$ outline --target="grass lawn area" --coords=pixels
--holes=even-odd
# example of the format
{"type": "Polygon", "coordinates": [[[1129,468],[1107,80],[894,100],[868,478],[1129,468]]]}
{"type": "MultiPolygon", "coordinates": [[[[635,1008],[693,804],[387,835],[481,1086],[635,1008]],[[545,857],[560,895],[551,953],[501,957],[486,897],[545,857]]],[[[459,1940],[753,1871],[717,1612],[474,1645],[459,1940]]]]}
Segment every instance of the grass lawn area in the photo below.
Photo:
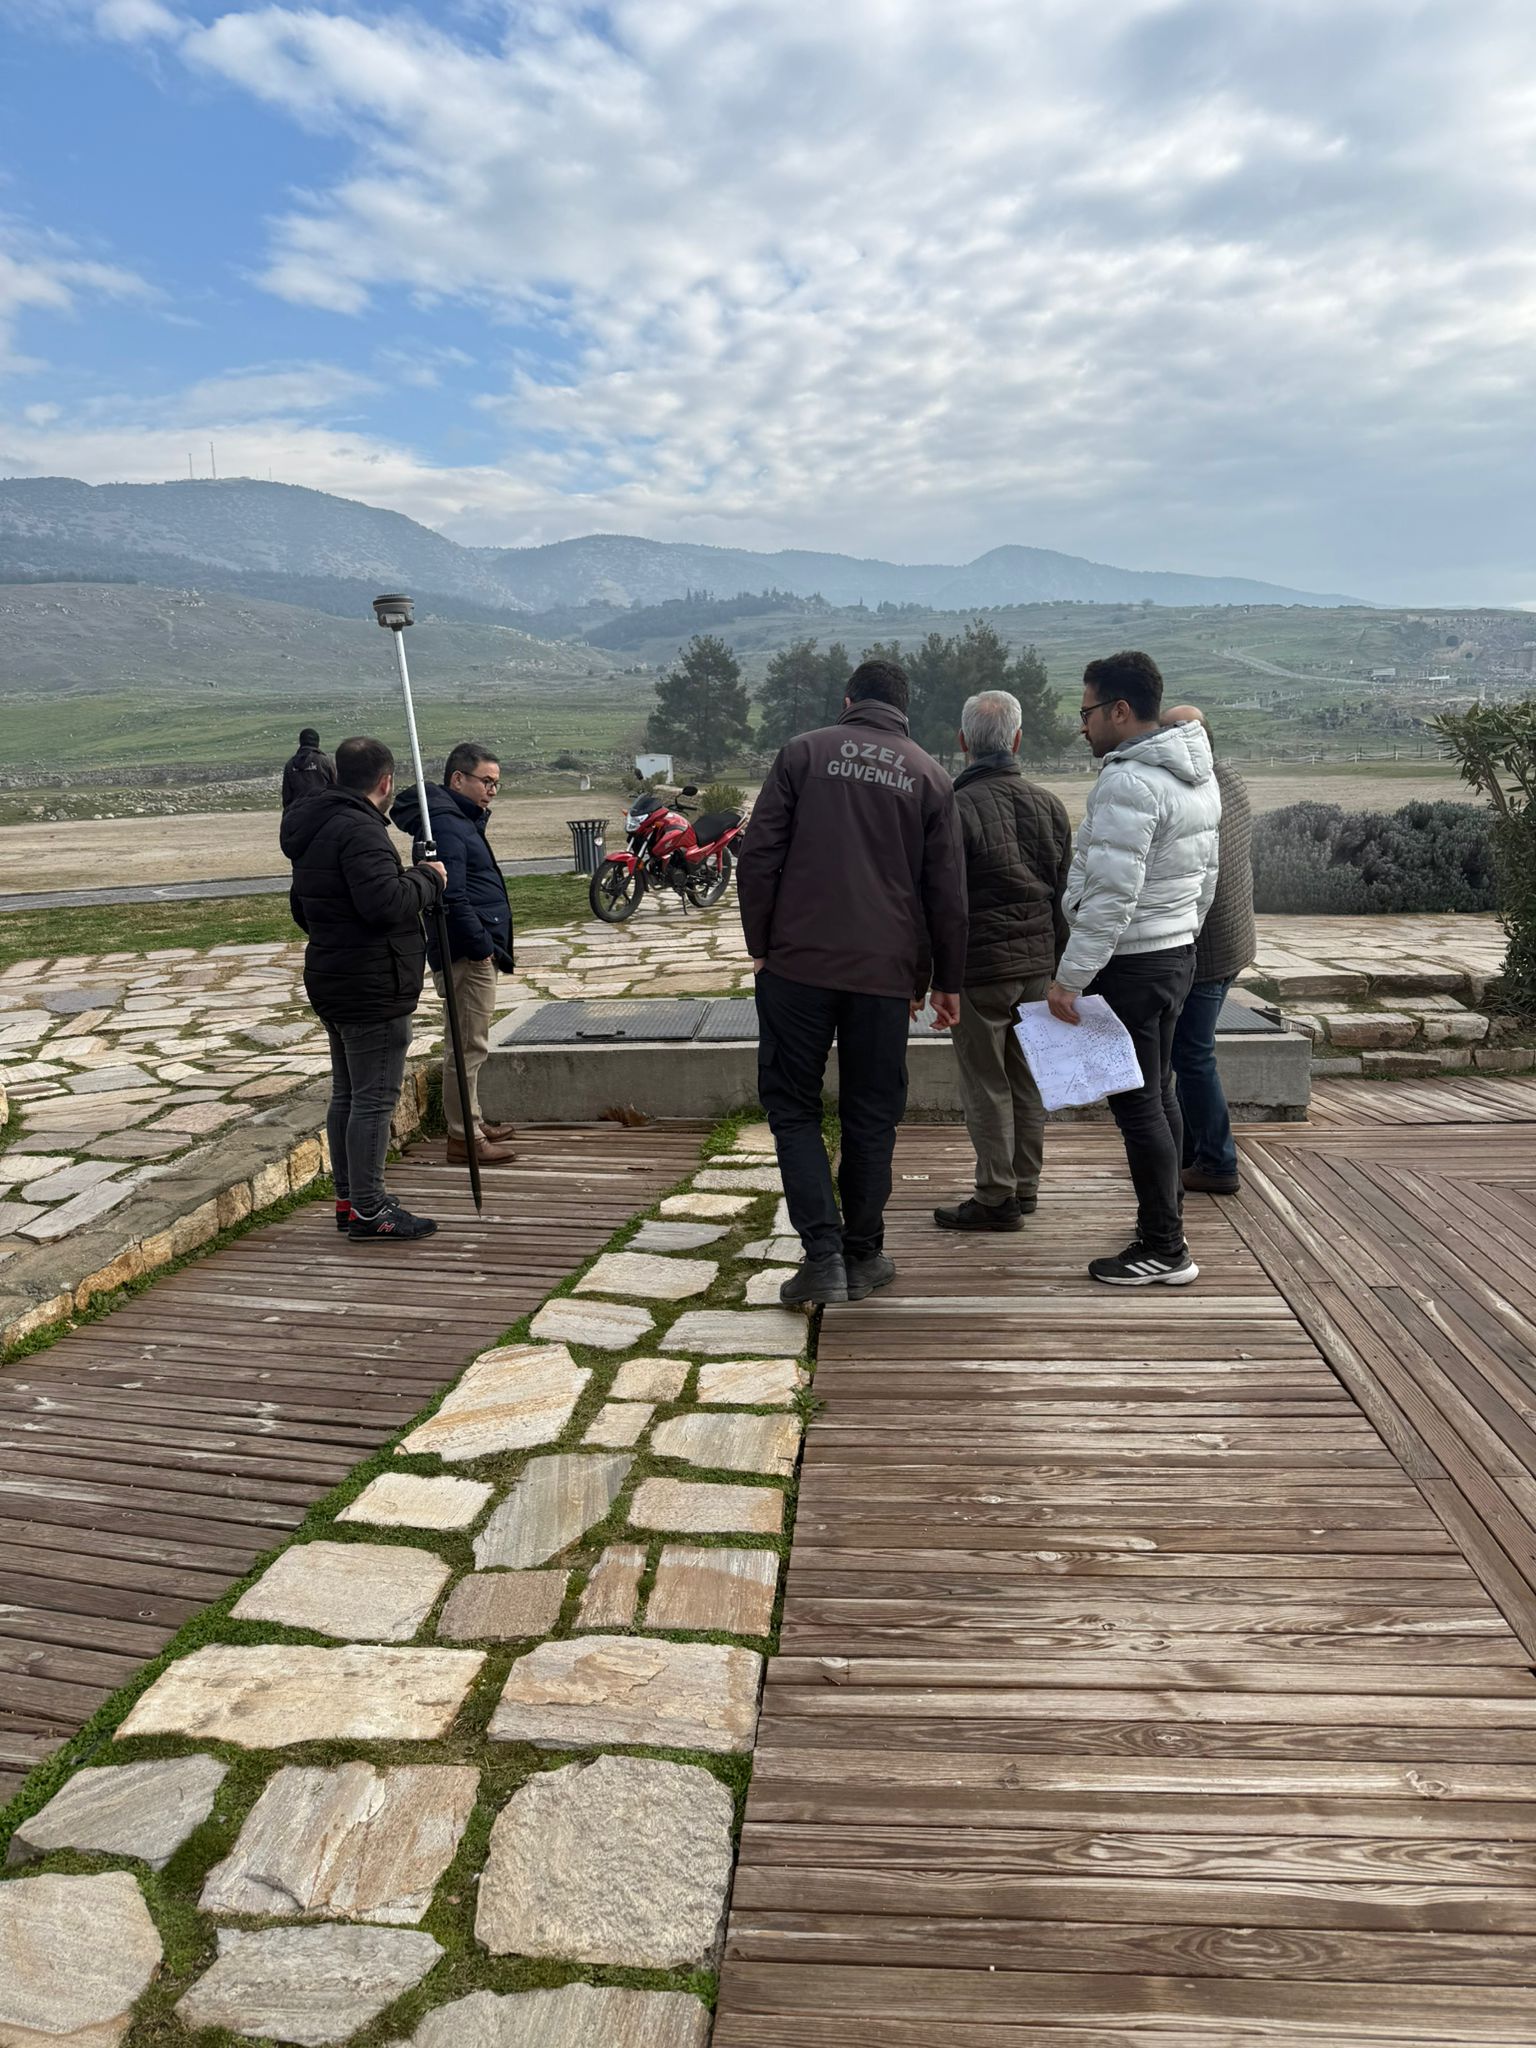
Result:
{"type": "MultiPolygon", "coordinates": [[[[302,940],[303,935],[291,922],[286,893],[226,899],[18,911],[0,914],[0,969],[24,958],[188,947],[201,950],[220,944],[302,940]]],[[[515,928],[520,931],[564,922],[587,913],[587,882],[583,876],[536,875],[507,878],[515,928]]]]}

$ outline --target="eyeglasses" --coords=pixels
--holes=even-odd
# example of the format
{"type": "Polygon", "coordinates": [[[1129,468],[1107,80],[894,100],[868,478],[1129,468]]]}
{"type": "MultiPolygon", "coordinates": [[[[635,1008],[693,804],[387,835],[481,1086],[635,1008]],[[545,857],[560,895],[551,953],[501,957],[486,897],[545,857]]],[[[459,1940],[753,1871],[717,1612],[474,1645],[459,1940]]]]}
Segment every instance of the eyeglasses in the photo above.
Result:
{"type": "Polygon", "coordinates": [[[482,785],[488,793],[494,795],[499,791],[500,784],[499,777],[490,777],[472,773],[468,771],[463,771],[468,779],[482,785]]]}
{"type": "Polygon", "coordinates": [[[1080,723],[1085,725],[1094,711],[1108,707],[1108,700],[1096,700],[1092,703],[1081,706],[1080,711],[1080,723]]]}

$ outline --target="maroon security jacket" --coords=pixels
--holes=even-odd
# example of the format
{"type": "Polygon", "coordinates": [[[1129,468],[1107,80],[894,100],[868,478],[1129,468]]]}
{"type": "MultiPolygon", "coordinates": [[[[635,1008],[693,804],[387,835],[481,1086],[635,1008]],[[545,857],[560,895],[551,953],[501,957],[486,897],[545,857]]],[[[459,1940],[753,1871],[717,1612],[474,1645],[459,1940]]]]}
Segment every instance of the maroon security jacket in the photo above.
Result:
{"type": "Polygon", "coordinates": [[[798,736],[780,750],[751,814],[738,867],[739,903],[748,951],[786,979],[847,992],[913,998],[933,987],[949,993],[962,987],[967,943],[967,907],[964,859],[950,776],[909,738],[906,717],[886,704],[865,700],[845,711],[837,725],[798,736]]]}

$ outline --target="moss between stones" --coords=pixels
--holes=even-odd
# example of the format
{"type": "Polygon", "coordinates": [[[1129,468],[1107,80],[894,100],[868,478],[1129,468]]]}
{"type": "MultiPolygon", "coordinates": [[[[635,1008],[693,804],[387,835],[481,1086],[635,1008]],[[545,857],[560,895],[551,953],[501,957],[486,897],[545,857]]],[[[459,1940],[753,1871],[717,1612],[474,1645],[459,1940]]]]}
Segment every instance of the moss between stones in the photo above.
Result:
{"type": "MultiPolygon", "coordinates": [[[[172,2048],[195,2039],[204,2048],[251,2048],[251,2039],[213,2028],[190,2035],[173,2016],[174,2004],[214,1958],[214,1930],[196,1906],[208,1870],[228,1854],[252,1806],[274,1771],[288,1765],[431,1762],[471,1764],[480,1772],[480,1796],[459,1849],[421,1925],[445,1950],[423,1984],[353,2038],[359,2048],[409,2036],[426,2012],[476,1990],[523,1991],[575,1982],[691,1992],[712,2007],[717,1990],[714,1973],[608,1969],[558,1961],[490,1957],[474,1944],[476,1886],[494,1818],[518,1787],[537,1774],[610,1752],[701,1767],[731,1791],[738,1841],[751,1773],[751,1757],[611,1743],[569,1751],[488,1740],[486,1731],[513,1664],[534,1642],[477,1644],[486,1660],[452,1728],[438,1743],[322,1741],[255,1753],[223,1743],[162,1736],[111,1742],[134,1702],[172,1662],[205,1645],[280,1643],[334,1646],[335,1639],[307,1630],[232,1619],[231,1606],[285,1549],[323,1536],[329,1541],[403,1544],[432,1551],[460,1574],[474,1568],[472,1536],[532,1458],[576,1447],[612,1384],[619,1355],[573,1345],[571,1355],[593,1375],[557,1443],[450,1465],[431,1455],[398,1455],[393,1445],[440,1407],[448,1386],[309,1511],[304,1520],[217,1601],[187,1621],[162,1653],[102,1705],[78,1735],[32,1773],[0,1818],[0,1856],[19,1822],[42,1807],[74,1771],[86,1764],[212,1753],[230,1766],[210,1816],[158,1874],[129,1859],[59,1852],[27,1865],[25,1874],[126,1869],[138,1878],[165,1945],[162,1972],[139,2003],[125,2048],[172,2048]],[[497,1495],[468,1531],[438,1532],[336,1522],[337,1514],[385,1471],[491,1480],[497,1495]]],[[[554,1640],[572,1634],[582,1586],[606,1544],[632,1542],[646,1553],[636,1613],[642,1616],[664,1543],[762,1549],[789,1556],[798,1482],[729,1471],[708,1471],[657,1456],[642,1443],[611,1513],[549,1564],[572,1573],[554,1640]],[[626,1517],[638,1485],[653,1476],[771,1488],[786,1498],[781,1536],[701,1535],[634,1530],[626,1517]]],[[[705,1295],[679,1307],[738,1305],[750,1264],[736,1258],[743,1245],[764,1235],[772,1194],[762,1192],[706,1252],[719,1260],[719,1277],[705,1295]]],[[[643,1630],[657,1640],[742,1643],[770,1654],[777,1646],[785,1586],[781,1570],[770,1637],[751,1640],[709,1631],[643,1630]]],[[[192,1254],[197,1258],[329,1190],[322,1180],[192,1254]]],[[[554,1291],[567,1296],[601,1253],[624,1248],[660,1202],[632,1218],[554,1291]]],[[[701,1148],[706,1158],[728,1151],[753,1112],[744,1111],[717,1126],[701,1148]]],[[[666,1333],[654,1332],[624,1355],[666,1355],[666,1333]]],[[[686,1398],[657,1405],[654,1421],[694,1410],[686,1398]]],[[[452,1580],[414,1640],[428,1644],[452,1580]]],[[[531,1342],[524,1316],[498,1342],[531,1342]]],[[[803,1422],[815,1411],[809,1389],[795,1403],[803,1422]]],[[[699,1359],[693,1356],[683,1394],[696,1393],[699,1359]]],[[[253,1927],[293,1922],[221,1918],[221,1923],[253,1927]]],[[[808,1331],[808,1357],[814,1357],[815,1323],[808,1331]]],[[[41,1348],[59,1333],[47,1332],[31,1348],[41,1348]]]]}

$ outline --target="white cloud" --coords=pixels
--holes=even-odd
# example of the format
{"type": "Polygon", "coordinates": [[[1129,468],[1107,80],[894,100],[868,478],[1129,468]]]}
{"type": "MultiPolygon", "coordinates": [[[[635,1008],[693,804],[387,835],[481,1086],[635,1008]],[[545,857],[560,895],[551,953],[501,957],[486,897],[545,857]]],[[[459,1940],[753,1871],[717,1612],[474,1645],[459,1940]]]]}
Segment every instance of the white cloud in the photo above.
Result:
{"type": "Polygon", "coordinates": [[[185,24],[158,0],[104,0],[95,10],[95,24],[99,32],[107,38],[128,43],[174,38],[185,24]]]}
{"type": "Polygon", "coordinates": [[[83,298],[119,299],[148,297],[150,291],[144,281],[122,268],[85,258],[61,237],[40,234],[0,217],[0,375],[41,369],[39,361],[13,352],[16,333],[23,316],[40,312],[68,316],[77,310],[83,298]]]}
{"type": "MultiPolygon", "coordinates": [[[[477,538],[508,540],[605,524],[756,544],[810,543],[950,558],[1017,538],[1143,563],[1233,570],[1377,592],[1396,574],[1494,575],[1521,589],[1535,572],[1523,431],[1535,400],[1536,21],[1525,0],[1149,0],[950,0],[609,0],[506,0],[499,45],[461,37],[421,16],[246,6],[178,32],[185,63],[345,143],[351,163],[333,188],[289,203],[273,224],[265,284],[297,308],[421,324],[446,299],[507,332],[508,373],[487,404],[507,443],[500,467],[442,471],[322,428],[280,432],[313,481],[363,465],[477,538]]],[[[381,374],[427,387],[463,367],[416,354],[414,370],[376,358],[381,374]]]]}

